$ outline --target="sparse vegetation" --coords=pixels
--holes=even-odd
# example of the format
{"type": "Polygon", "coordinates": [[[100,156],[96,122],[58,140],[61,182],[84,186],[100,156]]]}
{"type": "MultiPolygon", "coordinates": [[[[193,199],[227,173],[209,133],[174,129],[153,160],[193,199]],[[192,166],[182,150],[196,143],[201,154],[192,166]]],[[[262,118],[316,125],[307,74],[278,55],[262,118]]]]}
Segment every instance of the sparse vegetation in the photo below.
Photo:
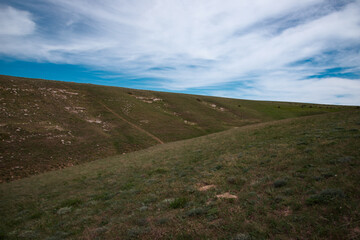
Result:
{"type": "Polygon", "coordinates": [[[317,194],[311,195],[306,201],[307,205],[324,204],[329,203],[335,200],[340,199],[345,197],[345,195],[343,191],[339,189],[326,189],[317,194]]]}
{"type": "Polygon", "coordinates": [[[240,233],[238,234],[234,237],[233,236],[232,240],[251,240],[251,238],[248,234],[240,233]]]}
{"type": "Polygon", "coordinates": [[[171,208],[175,209],[180,208],[184,208],[186,206],[187,202],[188,202],[186,198],[184,198],[180,197],[182,198],[177,198],[171,201],[169,205],[171,208]]]}
{"type": "Polygon", "coordinates": [[[142,149],[164,142],[169,142],[196,137],[250,124],[280,119],[289,118],[350,109],[349,107],[337,106],[321,109],[316,105],[311,109],[296,103],[282,103],[279,109],[275,107],[281,103],[241,100],[180,94],[149,91],[64,82],[22,78],[0,75],[0,137],[1,145],[0,152],[0,182],[6,182],[52,170],[64,168],[118,154],[123,154],[142,149]]]}
{"type": "MultiPolygon", "coordinates": [[[[360,181],[360,143],[359,132],[352,129],[360,129],[360,111],[352,108],[342,108],[343,112],[253,124],[195,138],[153,146],[136,152],[121,154],[10,182],[0,184],[0,237],[7,239],[355,239],[359,237],[360,200],[360,190],[357,186],[360,181]]],[[[188,102],[203,104],[188,110],[193,111],[206,108],[210,117],[216,110],[205,106],[213,99],[215,105],[228,109],[232,106],[240,111],[249,111],[263,121],[301,115],[309,111],[320,111],[317,105],[308,105],[241,101],[241,109],[237,100],[219,100],[202,96],[200,102],[193,96],[184,95],[184,105],[188,102]]],[[[183,96],[164,93],[155,96],[164,100],[147,103],[135,98],[143,92],[126,89],[123,94],[141,107],[145,104],[161,104],[165,101],[172,106],[183,96]]],[[[86,86],[87,90],[95,96],[110,92],[109,99],[115,100],[119,90],[104,87],[97,91],[91,86],[86,86]]],[[[114,118],[113,124],[117,127],[115,117],[104,111],[101,120],[106,122],[114,118]]],[[[141,143],[145,136],[136,135],[131,141],[141,143]]],[[[109,100],[109,105],[120,114],[122,110],[109,100]]],[[[184,115],[187,110],[178,107],[177,111],[184,115]]],[[[43,156],[53,156],[49,149],[43,156]]],[[[95,145],[90,144],[79,153],[95,145]]],[[[84,85],[79,85],[76,89],[83,89],[84,85]]],[[[120,150],[122,142],[118,138],[120,150]]]]}
{"type": "Polygon", "coordinates": [[[198,216],[206,214],[207,210],[206,212],[206,209],[199,207],[198,208],[194,208],[190,210],[187,212],[187,216],[192,217],[198,216]]]}
{"type": "Polygon", "coordinates": [[[279,188],[285,186],[287,183],[288,182],[284,179],[279,179],[277,180],[273,183],[273,184],[275,188],[279,188]]]}

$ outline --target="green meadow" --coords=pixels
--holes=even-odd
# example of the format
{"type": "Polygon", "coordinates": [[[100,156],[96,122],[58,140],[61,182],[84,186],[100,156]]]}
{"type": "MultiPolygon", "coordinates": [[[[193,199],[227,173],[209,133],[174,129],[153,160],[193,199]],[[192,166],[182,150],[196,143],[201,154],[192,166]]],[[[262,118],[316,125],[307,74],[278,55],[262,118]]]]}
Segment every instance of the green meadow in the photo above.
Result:
{"type": "Polygon", "coordinates": [[[298,103],[264,102],[146,91],[70,83],[8,77],[1,76],[1,100],[11,116],[1,117],[1,140],[2,171],[4,182],[0,184],[0,239],[226,239],[359,239],[360,231],[360,110],[355,107],[332,106],[298,103]],[[16,91],[20,96],[5,88],[41,89],[37,91],[16,91]],[[49,90],[39,88],[56,89],[56,94],[68,97],[49,96],[49,90]],[[38,172],[25,171],[28,165],[34,169],[38,172]],[[32,110],[27,104],[39,104],[32,110]],[[10,171],[12,164],[21,167],[10,171]],[[61,88],[73,94],[61,93],[61,88]],[[130,108],[125,108],[123,102],[129,103],[130,108]],[[17,178],[10,178],[18,170],[17,178]],[[67,164],[58,166],[59,161],[67,164]]]}

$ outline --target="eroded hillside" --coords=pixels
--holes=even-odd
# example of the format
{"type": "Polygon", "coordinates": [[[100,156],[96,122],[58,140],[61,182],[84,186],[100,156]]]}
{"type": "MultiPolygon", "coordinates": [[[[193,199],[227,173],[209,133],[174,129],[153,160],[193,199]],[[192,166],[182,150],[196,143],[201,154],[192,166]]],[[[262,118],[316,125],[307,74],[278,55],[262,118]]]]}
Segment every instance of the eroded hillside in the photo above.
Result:
{"type": "Polygon", "coordinates": [[[148,91],[63,82],[5,76],[0,76],[0,181],[9,181],[49,170],[62,168],[117,154],[123,154],[162,143],[191,138],[228,129],[233,127],[273,120],[343,110],[344,107],[290,103],[263,102],[190,95],[148,91]]]}

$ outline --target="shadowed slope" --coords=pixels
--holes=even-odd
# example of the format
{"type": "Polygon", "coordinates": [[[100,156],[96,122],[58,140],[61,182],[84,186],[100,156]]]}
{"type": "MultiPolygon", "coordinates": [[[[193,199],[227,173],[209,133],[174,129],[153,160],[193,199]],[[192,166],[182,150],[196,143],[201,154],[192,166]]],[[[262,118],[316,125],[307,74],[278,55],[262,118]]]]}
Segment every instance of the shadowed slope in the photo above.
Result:
{"type": "Polygon", "coordinates": [[[169,93],[137,90],[130,89],[34,79],[20,78],[0,75],[0,181],[9,181],[42,172],[74,165],[113,155],[126,153],[146,148],[162,142],[168,142],[191,138],[249,124],[279,119],[343,110],[346,107],[308,104],[264,102],[169,93]]]}

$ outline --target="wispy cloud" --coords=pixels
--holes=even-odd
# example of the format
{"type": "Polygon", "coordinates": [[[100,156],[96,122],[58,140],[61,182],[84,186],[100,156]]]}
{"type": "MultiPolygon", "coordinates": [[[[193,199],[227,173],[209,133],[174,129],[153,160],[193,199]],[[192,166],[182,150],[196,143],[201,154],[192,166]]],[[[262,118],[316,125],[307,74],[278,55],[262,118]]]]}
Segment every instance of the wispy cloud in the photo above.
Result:
{"type": "Polygon", "coordinates": [[[30,34],[34,32],[35,28],[35,24],[31,18],[31,14],[29,12],[25,11],[18,10],[12,7],[8,6],[0,6],[0,36],[21,36],[30,34]]]}
{"type": "Polygon", "coordinates": [[[301,1],[281,0],[275,2],[267,0],[225,1],[214,0],[200,1],[124,0],[120,1],[110,0],[99,1],[71,0],[38,0],[29,2],[14,0],[11,6],[2,5],[0,10],[13,17],[3,17],[2,24],[12,27],[7,32],[24,33],[0,35],[0,54],[26,60],[87,65],[94,69],[103,70],[135,78],[148,79],[155,87],[172,90],[207,89],[204,93],[231,97],[346,104],[360,104],[360,43],[360,1],[343,1],[305,0],[301,1]]]}

